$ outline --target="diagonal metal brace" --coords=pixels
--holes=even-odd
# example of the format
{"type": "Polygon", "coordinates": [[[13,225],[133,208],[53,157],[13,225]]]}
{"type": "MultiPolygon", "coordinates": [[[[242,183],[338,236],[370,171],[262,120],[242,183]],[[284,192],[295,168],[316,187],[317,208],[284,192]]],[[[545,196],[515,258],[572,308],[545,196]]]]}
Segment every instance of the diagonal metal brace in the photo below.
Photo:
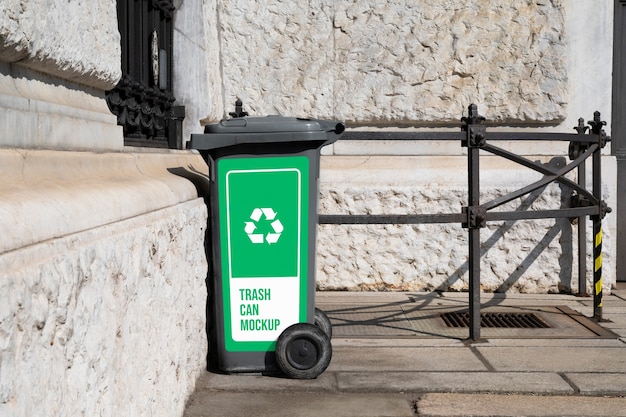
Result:
{"type": "Polygon", "coordinates": [[[598,148],[598,144],[592,144],[581,154],[576,159],[560,169],[555,170],[534,162],[528,159],[497,147],[489,145],[485,146],[484,150],[491,153],[505,158],[535,171],[544,175],[543,178],[531,184],[516,191],[495,199],[488,203],[482,204],[489,210],[513,200],[523,195],[527,194],[552,182],[556,181],[587,197],[592,201],[596,201],[593,195],[588,191],[573,181],[563,176],[576,167],[588,157],[598,148]]]}

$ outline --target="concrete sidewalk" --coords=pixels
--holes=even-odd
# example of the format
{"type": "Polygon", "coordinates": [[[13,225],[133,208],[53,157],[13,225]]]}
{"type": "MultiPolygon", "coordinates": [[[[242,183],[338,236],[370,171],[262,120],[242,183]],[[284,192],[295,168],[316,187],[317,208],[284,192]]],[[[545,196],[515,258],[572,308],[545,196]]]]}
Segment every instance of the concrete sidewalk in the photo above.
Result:
{"type": "Polygon", "coordinates": [[[532,330],[511,335],[481,328],[482,341],[472,342],[444,335],[447,330],[420,326],[428,321],[422,316],[409,320],[416,311],[435,311],[452,306],[467,306],[467,294],[373,293],[317,293],[317,305],[328,314],[333,322],[333,359],[326,372],[314,380],[298,380],[256,375],[226,375],[205,373],[199,380],[185,412],[184,417],[217,416],[361,416],[626,416],[626,288],[623,284],[604,300],[602,332],[580,316],[593,316],[592,299],[565,295],[500,295],[482,294],[480,302],[488,308],[521,309],[555,315],[574,317],[579,313],[578,321],[551,329],[532,330]],[[401,306],[401,315],[395,312],[401,306]]]}

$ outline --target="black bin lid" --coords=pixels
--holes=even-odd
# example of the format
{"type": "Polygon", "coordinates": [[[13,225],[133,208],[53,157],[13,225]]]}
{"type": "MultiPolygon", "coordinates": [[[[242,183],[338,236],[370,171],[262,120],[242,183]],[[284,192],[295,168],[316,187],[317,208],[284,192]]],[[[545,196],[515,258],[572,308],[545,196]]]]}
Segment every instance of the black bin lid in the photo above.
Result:
{"type": "Polygon", "coordinates": [[[241,144],[275,143],[288,142],[322,142],[321,146],[335,142],[344,132],[345,126],[342,122],[325,120],[300,118],[272,115],[264,117],[245,117],[225,119],[215,124],[206,125],[204,134],[192,134],[188,148],[202,150],[213,149],[241,144]]]}

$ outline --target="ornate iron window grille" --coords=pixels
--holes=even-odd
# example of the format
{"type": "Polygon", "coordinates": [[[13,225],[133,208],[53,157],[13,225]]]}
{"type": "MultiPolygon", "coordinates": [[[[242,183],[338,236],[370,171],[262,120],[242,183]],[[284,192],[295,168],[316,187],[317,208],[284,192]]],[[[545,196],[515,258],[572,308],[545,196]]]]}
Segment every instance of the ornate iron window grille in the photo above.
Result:
{"type": "Polygon", "coordinates": [[[181,132],[184,115],[184,107],[175,105],[175,99],[172,89],[172,63],[173,17],[175,9],[172,0],[117,0],[118,23],[121,37],[122,63],[123,76],[117,86],[106,95],[109,108],[117,117],[118,124],[123,127],[126,146],[136,146],[182,148],[181,132]]]}

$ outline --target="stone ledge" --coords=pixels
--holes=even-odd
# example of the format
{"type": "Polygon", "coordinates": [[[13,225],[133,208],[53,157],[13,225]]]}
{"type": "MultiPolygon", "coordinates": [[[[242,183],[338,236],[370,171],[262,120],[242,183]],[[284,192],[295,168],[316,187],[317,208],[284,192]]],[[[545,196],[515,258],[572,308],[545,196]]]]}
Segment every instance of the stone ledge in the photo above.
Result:
{"type": "Polygon", "coordinates": [[[111,113],[106,104],[104,92],[45,75],[20,66],[0,62],[0,123],[4,128],[3,145],[22,148],[75,149],[91,150],[96,149],[122,150],[123,146],[122,128],[118,126],[116,116],[111,113]]]}
{"type": "Polygon", "coordinates": [[[0,254],[32,244],[126,219],[198,198],[197,188],[190,181],[172,173],[168,169],[182,168],[208,176],[208,167],[200,155],[192,151],[142,151],[122,153],[65,152],[41,150],[0,149],[0,235],[4,236],[0,244],[0,254]]]}
{"type": "MultiPolygon", "coordinates": [[[[467,186],[467,156],[459,155],[397,155],[393,156],[389,155],[331,155],[321,157],[320,183],[323,187],[340,184],[348,184],[352,187],[359,185],[371,187],[373,184],[389,186],[425,186],[446,188],[450,187],[467,186]]],[[[541,174],[499,157],[481,154],[481,184],[488,186],[522,186],[541,178],[541,174]]],[[[553,166],[557,163],[569,162],[566,156],[560,156],[552,157],[544,155],[526,156],[529,159],[553,166]]]]}

